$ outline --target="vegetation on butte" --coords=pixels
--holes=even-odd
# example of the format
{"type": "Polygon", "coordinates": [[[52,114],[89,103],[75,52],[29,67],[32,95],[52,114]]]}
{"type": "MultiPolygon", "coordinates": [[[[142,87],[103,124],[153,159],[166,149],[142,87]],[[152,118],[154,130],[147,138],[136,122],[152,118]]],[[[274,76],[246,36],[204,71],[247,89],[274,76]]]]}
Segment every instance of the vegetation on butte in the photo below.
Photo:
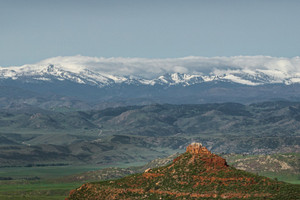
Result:
{"type": "Polygon", "coordinates": [[[192,143],[187,148],[186,152],[175,158],[171,164],[161,167],[152,169],[148,169],[143,173],[131,175],[121,179],[91,183],[87,183],[76,189],[71,191],[67,200],[94,199],[212,199],[237,199],[241,198],[250,199],[297,199],[300,195],[300,186],[281,182],[233,168],[227,165],[226,160],[219,156],[212,153],[199,143],[192,143]]]}

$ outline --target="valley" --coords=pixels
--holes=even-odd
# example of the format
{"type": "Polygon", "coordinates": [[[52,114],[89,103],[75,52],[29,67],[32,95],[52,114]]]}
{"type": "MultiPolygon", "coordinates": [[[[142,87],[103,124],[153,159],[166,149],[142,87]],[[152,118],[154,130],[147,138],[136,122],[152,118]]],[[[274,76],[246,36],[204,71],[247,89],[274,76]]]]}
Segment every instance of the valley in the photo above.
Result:
{"type": "Polygon", "coordinates": [[[277,101],[245,105],[233,103],[187,105],[155,104],[151,105],[110,108],[99,110],[81,111],[32,109],[1,109],[0,128],[0,159],[2,199],[12,199],[21,198],[25,195],[38,199],[42,197],[46,199],[59,199],[66,196],[70,190],[88,181],[96,181],[120,178],[131,174],[143,172],[147,168],[159,167],[167,164],[172,161],[177,154],[184,152],[187,145],[194,141],[200,141],[210,150],[225,158],[230,166],[282,181],[299,184],[299,126],[300,106],[298,102],[277,101]],[[17,195],[9,197],[10,192],[4,191],[15,191],[17,195]]]}
{"type": "Polygon", "coordinates": [[[211,150],[218,153],[258,154],[295,153],[299,152],[300,104],[296,102],[283,102],[279,101],[246,105],[233,103],[188,105],[169,105],[171,104],[120,107],[101,110],[60,112],[39,109],[14,111],[9,109],[1,109],[0,154],[1,166],[16,166],[58,164],[70,165],[79,164],[104,164],[144,162],[148,162],[160,156],[167,156],[183,148],[192,141],[201,141],[211,150]]]}

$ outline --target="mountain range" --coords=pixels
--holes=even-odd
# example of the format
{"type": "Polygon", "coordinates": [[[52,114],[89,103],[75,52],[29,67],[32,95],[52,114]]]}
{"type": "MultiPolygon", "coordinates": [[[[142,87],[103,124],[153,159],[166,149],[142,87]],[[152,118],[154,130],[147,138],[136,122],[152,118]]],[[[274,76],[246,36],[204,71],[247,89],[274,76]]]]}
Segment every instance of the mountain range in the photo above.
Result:
{"type": "MultiPolygon", "coordinates": [[[[289,61],[285,59],[277,60],[274,69],[267,67],[260,67],[261,63],[257,62],[257,66],[238,68],[235,60],[229,63],[224,59],[220,61],[217,67],[208,62],[206,67],[201,66],[197,68],[198,63],[191,58],[183,59],[175,62],[149,60],[141,62],[135,61],[98,61],[98,68],[90,60],[83,62],[86,57],[71,57],[72,62],[58,59],[51,59],[36,64],[13,67],[0,67],[0,107],[9,108],[29,106],[34,106],[46,109],[54,109],[61,108],[85,110],[98,108],[115,107],[122,105],[141,105],[158,103],[184,104],[233,102],[246,103],[275,100],[293,100],[298,101],[300,97],[300,74],[291,68],[297,69],[298,58],[289,61]],[[150,69],[156,72],[147,74],[150,69]],[[279,66],[288,66],[294,64],[288,68],[279,66]],[[223,61],[225,67],[221,67],[223,61]],[[175,65],[180,63],[182,66],[175,65]]],[[[275,61],[271,59],[266,66],[275,61]]],[[[254,57],[253,59],[262,59],[254,57]]]]}
{"type": "Polygon", "coordinates": [[[27,65],[19,67],[12,67],[0,68],[0,80],[18,80],[27,83],[39,83],[57,81],[68,81],[80,84],[95,86],[100,88],[109,87],[116,84],[137,85],[161,85],[169,87],[173,85],[189,86],[202,83],[215,81],[224,82],[230,82],[244,85],[253,86],[268,84],[282,84],[289,85],[297,83],[300,83],[300,74],[289,74],[283,71],[275,70],[261,70],[257,69],[249,70],[230,70],[229,69],[222,72],[218,71],[211,72],[208,74],[198,74],[200,73],[192,74],[175,72],[177,73],[165,73],[153,78],[146,78],[135,75],[126,75],[124,76],[108,74],[103,74],[91,69],[88,67],[72,68],[57,64],[56,65],[52,64],[45,65],[45,64],[39,65],[27,65]]]}

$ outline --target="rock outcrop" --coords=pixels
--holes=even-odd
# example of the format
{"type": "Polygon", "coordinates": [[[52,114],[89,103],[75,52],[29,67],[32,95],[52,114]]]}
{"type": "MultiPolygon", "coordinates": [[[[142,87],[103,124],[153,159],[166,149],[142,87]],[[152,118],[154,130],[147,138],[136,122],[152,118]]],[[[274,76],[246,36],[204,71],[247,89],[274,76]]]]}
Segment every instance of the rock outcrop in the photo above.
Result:
{"type": "Polygon", "coordinates": [[[191,158],[191,161],[188,162],[191,163],[198,159],[204,161],[207,168],[208,169],[223,169],[228,167],[226,160],[221,157],[211,153],[209,150],[200,143],[191,143],[188,147],[187,146],[186,153],[189,153],[193,155],[191,158]]]}
{"type": "Polygon", "coordinates": [[[187,152],[194,154],[206,154],[208,155],[213,154],[205,147],[201,145],[203,144],[199,143],[194,143],[196,142],[192,143],[187,147],[186,153],[187,152]]]}

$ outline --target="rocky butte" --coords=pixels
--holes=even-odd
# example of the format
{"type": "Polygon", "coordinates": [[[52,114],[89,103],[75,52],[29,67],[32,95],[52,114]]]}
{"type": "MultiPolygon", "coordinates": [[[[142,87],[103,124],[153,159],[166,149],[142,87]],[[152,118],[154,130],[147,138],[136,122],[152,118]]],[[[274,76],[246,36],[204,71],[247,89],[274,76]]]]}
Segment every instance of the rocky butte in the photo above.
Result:
{"type": "Polygon", "coordinates": [[[187,148],[186,152],[175,158],[171,164],[161,167],[153,169],[147,169],[144,173],[132,175],[116,180],[91,183],[87,183],[76,189],[71,191],[67,200],[82,200],[87,199],[91,200],[114,199],[122,199],[126,200],[137,199],[242,199],[299,199],[300,193],[300,186],[276,181],[262,176],[258,176],[241,170],[238,170],[226,164],[226,160],[219,156],[212,153],[199,143],[192,143],[187,148]]]}

